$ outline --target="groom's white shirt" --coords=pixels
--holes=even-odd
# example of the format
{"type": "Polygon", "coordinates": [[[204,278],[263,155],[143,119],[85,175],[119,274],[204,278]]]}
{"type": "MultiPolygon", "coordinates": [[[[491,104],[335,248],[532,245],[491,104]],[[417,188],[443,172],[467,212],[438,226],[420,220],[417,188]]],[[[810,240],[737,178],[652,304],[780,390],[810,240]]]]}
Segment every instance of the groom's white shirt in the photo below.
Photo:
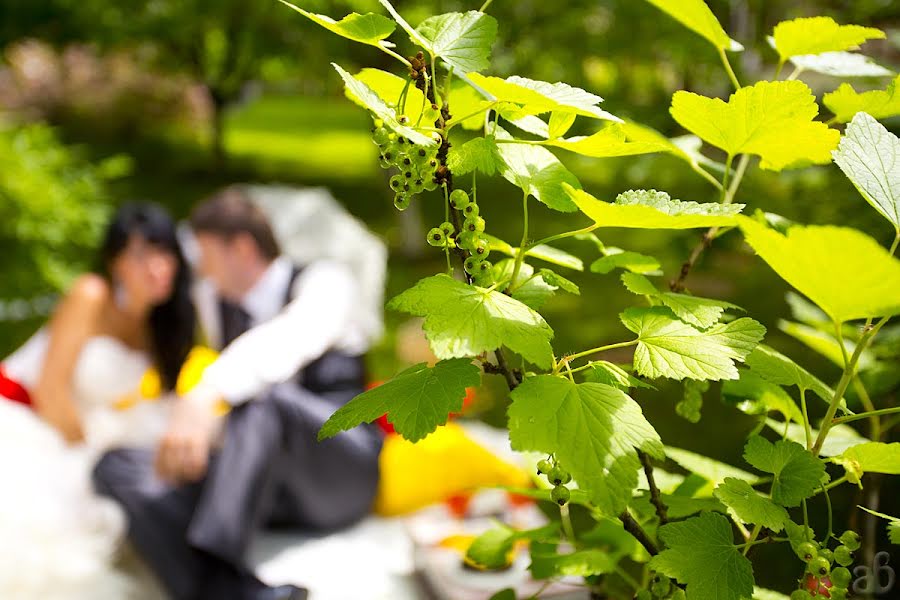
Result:
{"type": "MultiPolygon", "coordinates": [[[[293,284],[290,304],[283,306],[292,273],[292,264],[285,256],[274,260],[257,282],[241,299],[241,306],[251,316],[251,328],[225,348],[217,359],[203,374],[200,385],[214,390],[217,394],[233,404],[253,398],[270,385],[289,379],[302,367],[316,359],[329,349],[338,349],[351,354],[361,354],[367,350],[369,342],[356,300],[358,296],[357,284],[348,268],[337,262],[317,261],[304,268],[293,284]]],[[[221,348],[221,326],[217,294],[210,282],[200,281],[195,288],[195,298],[199,319],[210,344],[221,348]]]]}

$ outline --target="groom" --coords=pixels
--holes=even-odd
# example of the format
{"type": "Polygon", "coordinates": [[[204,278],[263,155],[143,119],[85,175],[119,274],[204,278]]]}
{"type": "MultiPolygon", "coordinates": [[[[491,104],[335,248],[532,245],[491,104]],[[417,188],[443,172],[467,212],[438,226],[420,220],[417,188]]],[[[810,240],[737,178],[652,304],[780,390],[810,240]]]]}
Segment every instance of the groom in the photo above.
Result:
{"type": "Polygon", "coordinates": [[[268,221],[240,187],[228,187],[197,207],[190,220],[199,251],[199,270],[213,286],[197,290],[197,307],[208,341],[223,350],[193,391],[175,401],[170,427],[156,452],[133,449],[114,450],[103,457],[94,472],[97,490],[121,503],[129,515],[131,540],[176,600],[301,600],[307,592],[294,586],[268,587],[258,580],[244,563],[251,535],[265,524],[274,524],[315,529],[337,528],[357,520],[371,508],[377,482],[381,436],[374,427],[364,426],[319,443],[316,439],[319,428],[336,409],[364,390],[362,354],[368,345],[355,310],[356,283],[349,271],[337,263],[317,262],[299,267],[282,256],[268,221]],[[227,416],[220,416],[222,399],[230,406],[227,416]]]}

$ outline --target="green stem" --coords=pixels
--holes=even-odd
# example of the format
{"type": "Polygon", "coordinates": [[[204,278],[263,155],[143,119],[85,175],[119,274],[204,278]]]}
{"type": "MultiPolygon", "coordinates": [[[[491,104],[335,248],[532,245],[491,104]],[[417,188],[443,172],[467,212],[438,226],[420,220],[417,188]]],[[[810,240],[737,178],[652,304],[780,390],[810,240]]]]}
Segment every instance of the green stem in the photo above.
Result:
{"type": "Polygon", "coordinates": [[[797,78],[802,72],[803,70],[801,67],[797,66],[794,70],[786,79],[787,80],[793,80],[797,78]]]}
{"type": "Polygon", "coordinates": [[[877,415],[872,415],[876,409],[866,389],[858,375],[853,378],[852,383],[866,412],[870,415],[870,438],[874,441],[880,441],[881,433],[880,420],[877,415]]]}
{"type": "Polygon", "coordinates": [[[395,107],[395,111],[398,115],[402,114],[405,110],[405,100],[407,96],[408,90],[411,84],[411,80],[407,79],[405,84],[399,96],[395,107]]]}
{"type": "Polygon", "coordinates": [[[785,63],[782,59],[778,64],[774,75],[773,80],[778,80],[783,68],[785,63]]]}
{"type": "Polygon", "coordinates": [[[738,162],[734,177],[731,184],[728,189],[723,204],[731,204],[734,198],[745,174],[750,158],[750,154],[742,154],[738,162]]]}
{"type": "Polygon", "coordinates": [[[889,250],[889,254],[893,255],[900,244],[900,228],[898,228],[895,233],[895,237],[889,250]]]}
{"type": "Polygon", "coordinates": [[[844,340],[842,330],[841,323],[834,319],[833,324],[835,330],[836,338],[839,344],[841,350],[843,362],[845,368],[849,365],[849,357],[844,340]]]}
{"type": "Polygon", "coordinates": [[[377,47],[390,56],[394,57],[401,62],[407,67],[411,67],[411,63],[405,58],[395,52],[389,48],[386,47],[379,43],[377,47]]]}
{"type": "MultiPolygon", "coordinates": [[[[565,357],[562,363],[566,364],[589,355],[613,349],[631,346],[637,344],[639,340],[629,340],[631,341],[622,342],[599,347],[594,348],[569,356],[565,357]]],[[[575,372],[581,368],[572,371],[575,372]]]]}
{"type": "Polygon", "coordinates": [[[837,487],[848,481],[848,476],[845,475],[837,479],[836,479],[823,487],[824,491],[828,491],[837,487]]]}
{"type": "Polygon", "coordinates": [[[379,0],[380,4],[390,13],[393,18],[410,36],[413,42],[423,48],[428,49],[430,46],[427,40],[422,37],[415,28],[411,27],[407,21],[400,15],[392,5],[389,0],[379,0]]]}
{"type": "Polygon", "coordinates": [[[636,591],[642,590],[644,586],[642,586],[629,574],[618,564],[614,567],[614,572],[619,575],[622,579],[636,591]]]}
{"type": "Polygon", "coordinates": [[[486,0],[479,10],[479,12],[480,12],[484,13],[494,0],[486,0]]]}
{"type": "Polygon", "coordinates": [[[802,414],[804,421],[804,425],[806,444],[806,448],[809,449],[812,447],[812,440],[811,427],[808,416],[806,399],[805,394],[806,388],[800,387],[800,394],[802,414]]]}
{"type": "Polygon", "coordinates": [[[697,173],[715,187],[721,191],[721,185],[719,181],[712,175],[704,169],[697,163],[691,162],[691,169],[697,173]]]}
{"type": "MultiPolygon", "coordinates": [[[[450,250],[449,241],[448,239],[444,246],[448,272],[448,273],[452,278],[453,272],[450,256],[450,250]]],[[[450,222],[450,205],[448,192],[446,186],[443,186],[445,198],[444,206],[445,208],[445,221],[450,222]]]]}
{"type": "Polygon", "coordinates": [[[595,224],[582,229],[570,231],[543,238],[528,245],[526,249],[526,253],[535,247],[561,239],[575,236],[584,233],[588,233],[600,227],[599,224],[595,224]]]}
{"type": "Polygon", "coordinates": [[[455,117],[448,121],[446,127],[448,131],[453,127],[468,119],[478,115],[489,110],[499,102],[495,101],[490,103],[483,106],[477,110],[470,113],[462,117],[455,117]]]}
{"type": "Polygon", "coordinates": [[[841,417],[833,420],[831,425],[835,425],[847,423],[871,417],[876,417],[884,415],[900,413],[900,407],[893,407],[889,408],[874,410],[841,417]]]}
{"type": "Polygon", "coordinates": [[[566,536],[573,548],[576,548],[576,540],[569,512],[569,505],[567,504],[560,506],[560,514],[564,532],[566,536]]]}
{"type": "Polygon", "coordinates": [[[756,540],[759,534],[762,529],[762,525],[756,524],[753,529],[751,533],[750,537],[746,543],[741,545],[744,547],[742,555],[746,557],[750,549],[755,543],[763,543],[767,542],[767,540],[761,540],[758,542],[756,540]]]}
{"type": "Polygon", "coordinates": [[[723,48],[719,48],[718,50],[720,58],[721,59],[730,79],[736,90],[742,88],[738,80],[726,54],[723,48]]]}
{"type": "Polygon", "coordinates": [[[511,279],[509,287],[509,291],[511,292],[518,287],[516,281],[523,262],[527,244],[528,236],[528,193],[526,190],[523,195],[523,234],[519,249],[516,255],[511,279]]]}
{"type": "Polygon", "coordinates": [[[827,509],[827,519],[828,524],[827,533],[823,539],[826,543],[831,538],[833,529],[833,515],[832,506],[828,492],[825,486],[820,485],[820,487],[825,496],[827,509]]]}
{"type": "Polygon", "coordinates": [[[805,499],[801,503],[802,509],[804,528],[805,526],[805,532],[807,536],[807,541],[813,541],[808,538],[809,534],[809,523],[807,507],[807,503],[805,499]]]}

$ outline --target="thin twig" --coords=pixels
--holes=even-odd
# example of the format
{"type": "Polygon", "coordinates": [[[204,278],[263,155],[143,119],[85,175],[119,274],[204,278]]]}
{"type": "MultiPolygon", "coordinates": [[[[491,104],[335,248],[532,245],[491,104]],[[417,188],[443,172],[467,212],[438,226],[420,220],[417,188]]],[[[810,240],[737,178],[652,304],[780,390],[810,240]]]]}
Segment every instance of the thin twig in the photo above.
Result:
{"type": "Polygon", "coordinates": [[[655,507],[661,525],[668,523],[667,508],[661,497],[660,491],[656,483],[652,464],[648,455],[640,450],[636,451],[641,461],[645,475],[647,479],[649,488],[651,501],[655,507]]]}
{"type": "Polygon", "coordinates": [[[619,515],[619,518],[623,524],[626,531],[636,538],[637,540],[651,556],[657,555],[659,551],[655,544],[637,521],[633,517],[627,510],[619,515]]]}

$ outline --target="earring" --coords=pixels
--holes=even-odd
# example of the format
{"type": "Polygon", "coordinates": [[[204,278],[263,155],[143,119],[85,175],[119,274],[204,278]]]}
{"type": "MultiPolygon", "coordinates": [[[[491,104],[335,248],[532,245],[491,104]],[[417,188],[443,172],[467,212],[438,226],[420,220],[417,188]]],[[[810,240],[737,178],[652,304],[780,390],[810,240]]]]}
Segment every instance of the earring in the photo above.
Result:
{"type": "Polygon", "coordinates": [[[113,288],[113,294],[114,302],[118,308],[122,309],[126,308],[128,299],[127,292],[124,287],[121,283],[114,283],[113,288]]]}

